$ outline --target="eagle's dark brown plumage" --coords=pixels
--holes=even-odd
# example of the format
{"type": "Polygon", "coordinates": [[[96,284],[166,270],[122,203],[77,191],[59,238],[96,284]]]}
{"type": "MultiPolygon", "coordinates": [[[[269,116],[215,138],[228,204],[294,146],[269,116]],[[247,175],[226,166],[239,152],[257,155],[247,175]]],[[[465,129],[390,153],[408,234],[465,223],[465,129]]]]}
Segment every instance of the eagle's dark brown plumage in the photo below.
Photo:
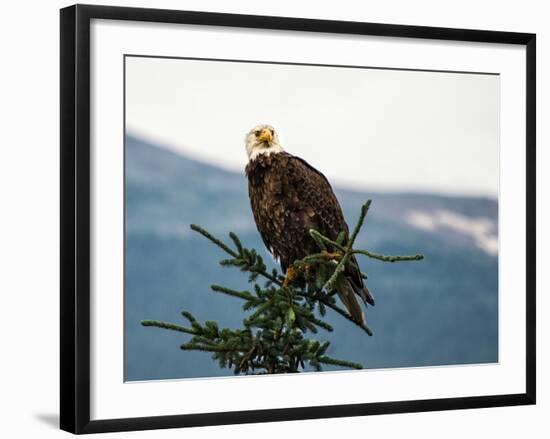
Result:
{"type": "MultiPolygon", "coordinates": [[[[267,248],[279,261],[284,272],[296,260],[320,251],[309,233],[311,228],[334,240],[343,229],[348,236],[349,231],[337,199],[326,177],[302,159],[282,151],[268,154],[259,154],[250,161],[246,167],[250,201],[256,225],[267,248]]],[[[348,268],[335,284],[341,299],[353,318],[360,323],[364,322],[364,316],[354,294],[359,295],[365,303],[374,304],[374,300],[365,285],[359,270],[348,268]]]]}

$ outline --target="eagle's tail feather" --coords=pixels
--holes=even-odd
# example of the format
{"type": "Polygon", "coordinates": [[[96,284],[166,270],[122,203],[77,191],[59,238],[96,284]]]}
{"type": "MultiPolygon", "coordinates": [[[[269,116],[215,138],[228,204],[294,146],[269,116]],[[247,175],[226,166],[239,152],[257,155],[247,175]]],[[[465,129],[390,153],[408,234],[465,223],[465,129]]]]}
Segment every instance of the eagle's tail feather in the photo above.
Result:
{"type": "Polygon", "coordinates": [[[336,279],[335,285],[338,295],[348,311],[352,318],[356,321],[361,324],[365,323],[365,317],[360,305],[357,300],[354,289],[351,283],[343,274],[339,274],[336,279]]]}
{"type": "Polygon", "coordinates": [[[363,288],[359,288],[355,289],[356,293],[360,296],[365,304],[365,305],[369,305],[373,306],[375,305],[375,301],[373,296],[370,291],[366,286],[361,287],[363,288]]]}

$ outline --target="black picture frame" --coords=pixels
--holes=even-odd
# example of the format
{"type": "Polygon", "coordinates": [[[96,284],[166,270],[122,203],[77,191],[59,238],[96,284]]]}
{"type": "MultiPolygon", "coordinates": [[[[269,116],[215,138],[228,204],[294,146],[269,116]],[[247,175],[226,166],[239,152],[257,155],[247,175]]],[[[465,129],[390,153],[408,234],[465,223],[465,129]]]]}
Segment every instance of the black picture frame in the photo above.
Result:
{"type": "Polygon", "coordinates": [[[536,314],[536,267],[536,189],[535,185],[536,103],[536,34],[352,22],[185,11],[102,6],[75,5],[60,10],[60,90],[61,240],[60,304],[61,308],[60,391],[60,425],[62,429],[76,434],[151,429],[338,417],[536,404],[536,314]],[[517,394],[307,407],[215,413],[188,414],[120,419],[90,420],[90,132],[90,23],[92,19],[121,20],[315,32],[462,41],[522,45],[526,47],[526,164],[527,168],[526,221],[526,392],[517,394]]]}

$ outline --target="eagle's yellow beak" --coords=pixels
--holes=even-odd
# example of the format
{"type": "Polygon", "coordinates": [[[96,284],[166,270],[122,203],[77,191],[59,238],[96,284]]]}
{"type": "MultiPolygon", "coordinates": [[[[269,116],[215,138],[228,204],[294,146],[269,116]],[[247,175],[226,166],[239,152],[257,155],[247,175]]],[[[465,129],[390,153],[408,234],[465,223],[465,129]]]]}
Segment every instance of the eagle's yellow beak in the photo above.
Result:
{"type": "Polygon", "coordinates": [[[258,135],[258,140],[261,142],[271,142],[273,138],[273,136],[271,130],[267,128],[263,128],[261,131],[259,137],[258,135]]]}

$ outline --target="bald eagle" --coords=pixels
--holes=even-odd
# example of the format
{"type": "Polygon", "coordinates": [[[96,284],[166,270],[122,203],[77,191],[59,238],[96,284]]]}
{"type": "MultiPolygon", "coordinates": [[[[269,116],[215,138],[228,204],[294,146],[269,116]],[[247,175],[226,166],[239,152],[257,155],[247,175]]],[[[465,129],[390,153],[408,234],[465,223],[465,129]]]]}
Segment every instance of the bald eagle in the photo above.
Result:
{"type": "MultiPolygon", "coordinates": [[[[248,181],[249,198],[256,225],[265,245],[275,259],[279,261],[284,273],[295,261],[320,251],[308,232],[313,228],[334,241],[340,232],[344,231],[349,239],[349,230],[344,218],[341,207],[326,177],[303,159],[285,152],[279,142],[279,137],[271,125],[258,125],[248,132],[245,138],[246,151],[248,160],[245,170],[248,181]]],[[[359,270],[350,266],[358,266],[355,259],[336,280],[335,285],[338,295],[353,319],[359,323],[365,323],[365,318],[356,296],[360,297],[365,304],[374,305],[374,299],[365,284],[359,270]]]]}

